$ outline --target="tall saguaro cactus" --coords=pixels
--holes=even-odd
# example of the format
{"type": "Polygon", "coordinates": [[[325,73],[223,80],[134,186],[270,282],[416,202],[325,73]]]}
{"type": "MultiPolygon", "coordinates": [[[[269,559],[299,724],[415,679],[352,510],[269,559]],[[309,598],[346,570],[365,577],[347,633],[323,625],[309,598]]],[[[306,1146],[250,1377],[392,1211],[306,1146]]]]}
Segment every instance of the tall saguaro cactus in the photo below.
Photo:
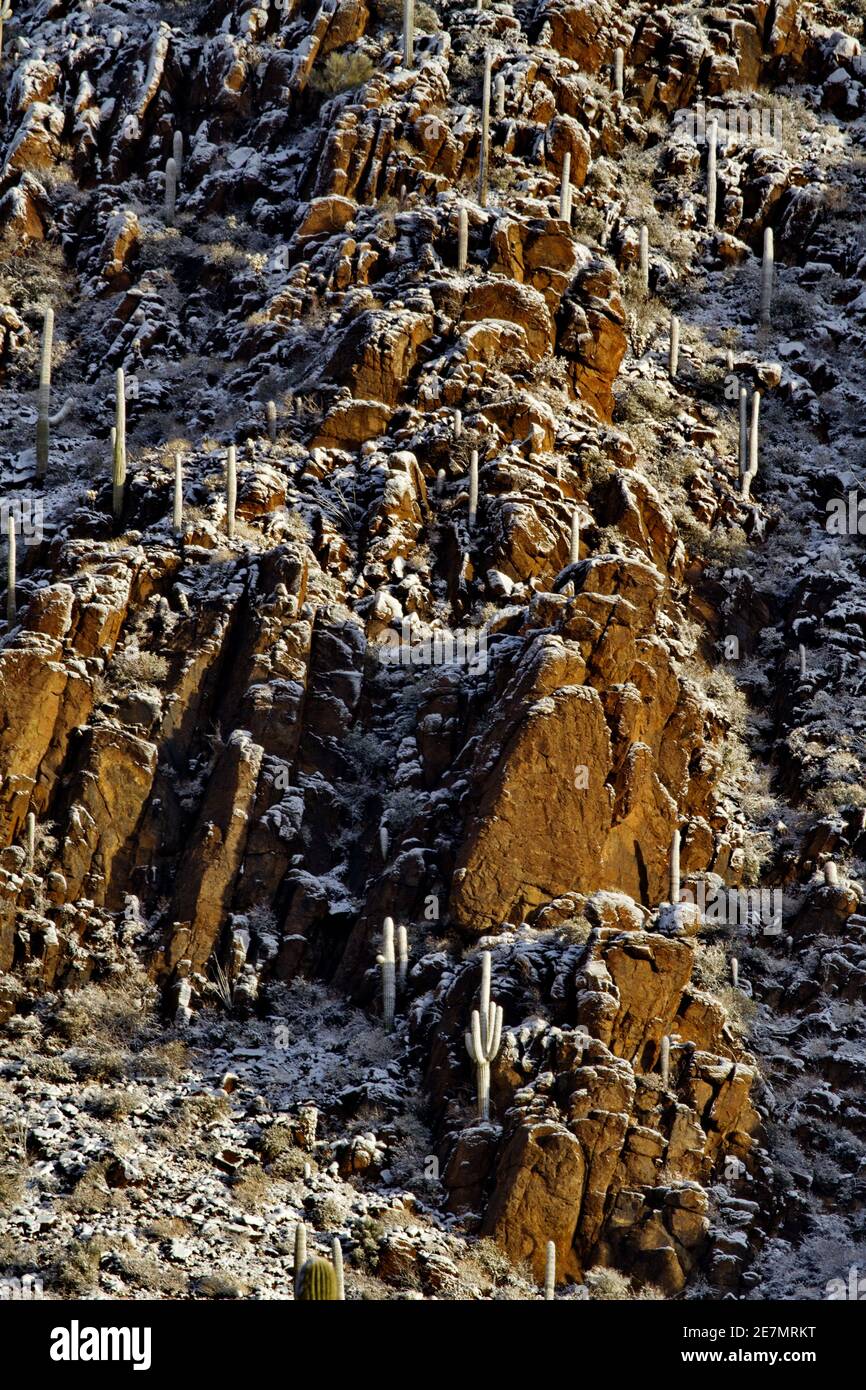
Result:
{"type": "Polygon", "coordinates": [[[306,1262],[307,1239],[305,1223],[301,1221],[296,1225],[294,1235],[294,1274],[295,1298],[299,1297],[302,1270],[306,1262]]]}
{"type": "Polygon", "coordinates": [[[546,1301],[554,1300],[555,1296],[556,1272],[556,1246],[554,1241],[548,1240],[546,1247],[544,1295],[546,1301]]]}
{"type": "Polygon", "coordinates": [[[670,895],[672,905],[680,902],[681,886],[680,851],[681,847],[681,833],[678,827],[674,832],[672,837],[670,867],[670,895]]]}
{"type": "Polygon", "coordinates": [[[269,400],[266,404],[266,415],[268,435],[271,444],[276,443],[277,429],[277,413],[276,404],[273,400],[269,400]]]}
{"type": "Polygon", "coordinates": [[[172,156],[175,162],[178,182],[180,182],[182,175],[184,148],[184,138],[181,130],[175,130],[173,137],[172,156]]]}
{"type": "Polygon", "coordinates": [[[53,345],[54,313],[52,307],[47,307],[44,312],[37,408],[36,465],[36,478],[41,479],[46,475],[48,463],[50,431],[49,411],[51,382],[51,366],[53,345]]]}
{"type": "Polygon", "coordinates": [[[112,507],[114,520],[119,523],[123,512],[126,476],[126,411],[125,376],[122,367],[116,370],[115,387],[115,422],[113,440],[113,488],[112,507]]]}
{"type": "Polygon", "coordinates": [[[469,493],[468,521],[469,528],[474,530],[476,523],[478,506],[479,484],[479,455],[477,449],[472,449],[470,457],[469,493]]]}
{"type": "Polygon", "coordinates": [[[236,445],[228,445],[226,464],[226,522],[227,536],[230,541],[234,541],[236,526],[237,480],[237,464],[236,445]]]}
{"type": "Polygon", "coordinates": [[[580,555],[580,516],[578,508],[576,507],[572,510],[571,527],[570,553],[569,564],[575,564],[579,561],[580,555]]]}
{"type": "Polygon", "coordinates": [[[410,71],[414,66],[414,42],[415,20],[415,0],[403,0],[403,67],[410,71]]]}
{"type": "Polygon", "coordinates": [[[649,294],[649,241],[648,228],[646,224],[642,224],[640,230],[639,255],[639,270],[641,290],[645,296],[649,294]]]}
{"type": "Polygon", "coordinates": [[[383,1019],[386,1032],[392,1032],[394,1025],[396,996],[395,927],[392,917],[385,917],[383,927],[383,948],[377,959],[381,969],[383,1012],[383,1019]]]}
{"type": "Polygon", "coordinates": [[[15,519],[11,508],[7,517],[7,621],[10,627],[14,625],[16,617],[16,548],[15,519]]]}
{"type": "Polygon", "coordinates": [[[748,393],[745,386],[740,386],[739,391],[739,470],[742,478],[748,470],[748,393]]]}
{"type": "Polygon", "coordinates": [[[332,1242],[332,1257],[336,1283],[336,1295],[338,1301],[345,1301],[345,1290],[342,1246],[339,1238],[335,1236],[332,1242]]]}
{"type": "Polygon", "coordinates": [[[503,1016],[502,1007],[490,1000],[491,978],[491,958],[489,952],[483,952],[481,956],[482,972],[480,1007],[472,1012],[470,1030],[465,1036],[467,1050],[476,1067],[478,1118],[487,1121],[490,1113],[490,1065],[497,1055],[500,1047],[503,1016]]]}
{"type": "Polygon", "coordinates": [[[755,389],[752,398],[751,420],[749,432],[748,465],[742,479],[742,495],[744,499],[749,500],[751,484],[758,470],[760,391],[755,389]]]}
{"type": "Polygon", "coordinates": [[[458,212],[458,254],[457,261],[458,271],[464,272],[468,264],[468,212],[465,206],[461,206],[458,212]]]}
{"type": "Polygon", "coordinates": [[[680,320],[677,315],[672,315],[670,322],[670,333],[668,365],[670,379],[675,380],[678,369],[680,343],[680,320]]]}
{"type": "Polygon", "coordinates": [[[500,73],[497,76],[494,86],[495,105],[494,108],[496,119],[502,120],[505,115],[506,85],[504,75],[500,73]]]}
{"type": "Polygon", "coordinates": [[[489,49],[485,53],[483,75],[481,121],[481,142],[478,179],[478,202],[481,207],[487,207],[489,176],[490,109],[491,103],[491,87],[492,55],[489,49]]]}
{"type": "Polygon", "coordinates": [[[397,984],[398,989],[402,992],[405,988],[408,970],[408,937],[406,925],[400,924],[396,929],[397,984]]]}
{"type": "Polygon", "coordinates": [[[182,456],[178,451],[175,455],[175,463],[172,528],[174,534],[177,538],[182,534],[183,526],[183,477],[182,456]]]}
{"type": "Polygon", "coordinates": [[[769,328],[771,316],[774,266],[774,240],[772,228],[767,227],[764,232],[763,251],[761,274],[760,327],[765,333],[769,328]]]}
{"type": "Polygon", "coordinates": [[[624,94],[624,49],[621,47],[617,47],[614,56],[614,89],[617,94],[621,96],[624,94]]]}
{"type": "Polygon", "coordinates": [[[300,1301],[337,1301],[339,1297],[336,1274],[333,1264],[325,1259],[315,1257],[306,1261],[301,1271],[295,1297],[300,1301]]]}
{"type": "Polygon", "coordinates": [[[670,1073],[670,1036],[666,1035],[661,1038],[660,1061],[662,1086],[666,1090],[668,1089],[670,1073]]]}
{"type": "Polygon", "coordinates": [[[712,118],[707,128],[708,147],[707,166],[707,200],[706,223],[708,232],[714,232],[716,220],[717,190],[717,153],[718,121],[712,118]]]}
{"type": "Polygon", "coordinates": [[[165,220],[168,226],[173,224],[175,215],[178,175],[178,168],[175,158],[171,157],[167,160],[165,172],[165,220]]]}
{"type": "Polygon", "coordinates": [[[27,867],[30,872],[32,872],[35,864],[36,848],[36,818],[35,813],[31,811],[27,815],[26,823],[27,867]]]}
{"type": "Polygon", "coordinates": [[[563,158],[559,207],[559,215],[561,220],[570,222],[571,216],[571,152],[567,151],[563,158]]]}

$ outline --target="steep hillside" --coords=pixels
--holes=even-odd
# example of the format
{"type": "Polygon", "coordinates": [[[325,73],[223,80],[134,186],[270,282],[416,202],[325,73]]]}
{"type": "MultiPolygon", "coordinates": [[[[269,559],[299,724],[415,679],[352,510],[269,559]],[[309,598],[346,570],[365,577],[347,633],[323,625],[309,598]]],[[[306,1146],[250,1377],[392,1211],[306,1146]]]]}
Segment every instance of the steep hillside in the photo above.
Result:
{"type": "Polygon", "coordinates": [[[0,87],[0,509],[8,565],[0,648],[0,1280],[38,1275],[48,1298],[294,1298],[305,1253],[344,1261],[347,1299],[538,1299],[555,1263],[555,1298],[816,1299],[866,1259],[866,1058],[862,1046],[866,975],[866,588],[862,361],[866,342],[866,6],[776,0],[721,6],[572,0],[415,4],[410,28],[398,0],[22,3],[3,24],[0,87]]]}

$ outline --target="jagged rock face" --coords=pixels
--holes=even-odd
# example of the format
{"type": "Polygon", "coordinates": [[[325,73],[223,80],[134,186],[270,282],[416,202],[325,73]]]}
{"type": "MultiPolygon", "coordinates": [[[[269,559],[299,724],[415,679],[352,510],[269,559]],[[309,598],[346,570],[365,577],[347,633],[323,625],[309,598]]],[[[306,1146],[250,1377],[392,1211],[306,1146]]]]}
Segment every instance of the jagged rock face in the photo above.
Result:
{"type": "MultiPolygon", "coordinates": [[[[790,1246],[834,1231],[834,1191],[862,1201],[863,1072],[856,1010],[866,984],[862,704],[866,614],[857,544],[861,450],[855,434],[864,310],[863,193],[852,177],[866,102],[861,46],[830,4],[678,7],[567,0],[473,10],[445,0],[418,21],[413,68],[403,67],[394,9],[383,1],[249,7],[218,0],[190,12],[22,3],[4,29],[0,171],[0,503],[17,507],[18,559],[0,627],[0,1017],[15,1047],[55,1027],[76,991],[141,978],[175,1029],[207,1048],[210,1009],[229,1007],[262,1045],[248,1079],[277,1111],[307,1099],[318,1078],[299,1065],[286,1100],[268,1047],[272,1020],[316,978],[342,993],[319,1010],[339,1056],[375,1021],[383,917],[408,926],[411,954],[388,1060],[327,1089],[327,1134],[293,1117],[293,1143],[323,1163],[285,1198],[301,1211],[337,1199],[349,1243],[371,1244],[352,1213],[357,1189],[370,1220],[419,1179],[398,1162],[430,1101],[443,1182],[421,1202],[431,1226],[377,1236],[370,1276],[432,1296],[467,1296],[457,1263],[480,1232],[540,1278],[553,1239],[559,1279],[579,1284],[594,1265],[616,1268],[672,1297],[706,1278],[713,1293],[791,1292],[790,1246]],[[504,1044],[492,1067],[492,1119],[474,1123],[464,1034],[477,998],[478,962],[466,942],[493,950],[494,994],[505,1010],[504,1044]],[[779,887],[785,925],[754,947],[749,925],[671,904],[671,841],[678,830],[685,891],[779,887]],[[47,477],[34,477],[41,314],[56,311],[47,477]],[[737,460],[739,391],[760,391],[760,466],[751,498],[737,460]],[[119,502],[110,478],[116,368],[126,371],[127,474],[119,502]],[[706,132],[698,104],[732,118],[718,142],[716,230],[706,227],[706,132]],[[767,231],[777,254],[772,320],[757,331],[758,266],[767,231]],[[494,79],[486,201],[481,199],[481,70],[489,47],[494,79]],[[781,136],[737,128],[784,85],[781,136]],[[637,281],[641,224],[650,230],[648,290],[637,281]],[[678,370],[668,357],[671,313],[684,329],[678,370]],[[166,206],[168,156],[179,163],[176,207],[166,206]],[[624,49],[624,91],[612,91],[616,49],[624,49]],[[355,1128],[382,1105],[382,1135],[355,1128]],[[775,785],[751,779],[745,746],[775,785]]],[[[248,1163],[225,1134],[216,1165],[232,1181],[248,1163]]],[[[102,1156],[110,1187],[136,1171],[113,1152],[102,1156]]],[[[76,1099],[33,1073],[44,1106],[76,1099]]]]}
{"type": "Polygon", "coordinates": [[[517,672],[496,706],[490,728],[478,746],[468,798],[473,809],[458,854],[450,905],[456,921],[467,930],[486,932],[503,920],[516,922],[568,889],[620,888],[642,901],[659,902],[667,892],[668,852],[673,829],[687,816],[704,817],[718,760],[710,745],[711,721],[693,691],[679,681],[656,631],[655,612],[665,589],[661,574],[647,563],[598,560],[583,561],[573,580],[577,592],[573,599],[538,599],[529,611],[525,640],[512,661],[517,672]]]}
{"type": "MultiPolygon", "coordinates": [[[[651,932],[598,927],[585,948],[566,949],[547,933],[504,942],[494,950],[493,993],[510,1016],[528,1020],[507,1033],[493,1075],[493,1093],[501,1123],[455,1133],[447,1106],[466,1064],[447,1045],[449,1015],[471,1000],[475,966],[444,974],[420,1022],[435,1037],[429,1078],[434,1095],[445,1108],[443,1142],[449,1150],[444,1179],[455,1211],[478,1205],[489,1189],[481,1230],[495,1237],[516,1261],[527,1260],[541,1279],[549,1239],[557,1245],[557,1268],[577,1279],[594,1263],[622,1260],[670,1294],[682,1290],[694,1265],[706,1259],[712,1240],[705,1184],[721,1159],[747,1160],[759,1122],[749,1095],[756,1078],[753,1061],[726,1029],[719,1037],[711,1026],[702,1034],[694,1026],[693,995],[687,990],[695,948],[651,932]],[[662,1037],[673,1038],[668,1084],[658,1075],[662,1037]],[[532,1013],[535,1003],[548,997],[553,1003],[553,1024],[532,1013]],[[687,1014],[693,1015],[689,1041],[682,1039],[687,1014]]],[[[628,901],[596,897],[590,910],[598,916],[621,915],[628,901]]]]}

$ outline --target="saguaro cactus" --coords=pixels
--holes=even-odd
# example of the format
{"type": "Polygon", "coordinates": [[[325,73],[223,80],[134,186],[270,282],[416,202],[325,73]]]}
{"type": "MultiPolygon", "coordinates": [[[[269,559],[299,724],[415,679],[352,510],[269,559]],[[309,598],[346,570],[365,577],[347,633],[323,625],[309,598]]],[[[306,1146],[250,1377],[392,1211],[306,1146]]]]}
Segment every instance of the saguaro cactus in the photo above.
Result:
{"type": "Polygon", "coordinates": [[[36,845],[36,817],[34,812],[28,812],[26,820],[26,830],[27,866],[28,870],[32,872],[35,863],[36,845]]]}
{"type": "Polygon", "coordinates": [[[739,389],[739,469],[741,477],[748,471],[748,395],[746,387],[742,386],[739,389]]]}
{"type": "Polygon", "coordinates": [[[403,66],[408,70],[412,70],[414,63],[415,4],[415,0],[403,0],[403,34],[402,38],[403,48],[403,66]]]}
{"type": "Polygon", "coordinates": [[[273,400],[269,400],[266,405],[266,415],[268,435],[269,439],[272,444],[276,443],[277,425],[277,416],[276,405],[273,400]]]}
{"type": "Polygon", "coordinates": [[[578,508],[576,507],[572,510],[571,527],[570,556],[569,563],[574,564],[579,561],[580,543],[580,517],[578,508]]]}
{"type": "Polygon", "coordinates": [[[36,471],[36,479],[43,478],[47,472],[50,434],[49,408],[51,384],[51,364],[53,344],[54,314],[52,307],[47,307],[44,312],[39,384],[37,402],[36,471]]]}
{"type": "Polygon", "coordinates": [[[335,1269],[330,1261],[319,1258],[312,1258],[306,1261],[301,1271],[298,1290],[296,1296],[300,1301],[337,1301],[339,1297],[335,1269]]]}
{"type": "Polygon", "coordinates": [[[546,1248],[544,1295],[546,1301],[554,1300],[555,1296],[556,1272],[556,1246],[554,1241],[548,1240],[546,1248]]]}
{"type": "Polygon", "coordinates": [[[182,456],[178,451],[175,456],[172,530],[177,538],[182,534],[183,526],[183,479],[182,456]]]}
{"type": "Polygon", "coordinates": [[[717,153],[718,121],[713,118],[709,123],[707,130],[708,145],[707,168],[707,202],[706,223],[708,232],[712,233],[715,229],[717,196],[717,153]]]}
{"type": "Polygon", "coordinates": [[[453,412],[453,437],[456,442],[462,435],[463,421],[462,412],[459,408],[455,408],[453,412]]]}
{"type": "Polygon", "coordinates": [[[301,1272],[306,1261],[307,1240],[306,1235],[306,1227],[304,1222],[300,1222],[295,1226],[294,1239],[294,1267],[295,1297],[299,1297],[300,1280],[301,1272]]]}
{"type": "Polygon", "coordinates": [[[10,627],[14,625],[16,617],[16,549],[15,518],[10,508],[7,518],[7,621],[10,627]]]}
{"type": "Polygon", "coordinates": [[[172,156],[167,160],[165,172],[165,220],[168,225],[172,225],[175,215],[177,188],[178,171],[176,162],[172,156]]]}
{"type": "Polygon", "coordinates": [[[663,1088],[667,1090],[669,1085],[670,1065],[670,1037],[666,1035],[661,1038],[660,1059],[661,1076],[663,1088]]]}
{"type": "Polygon", "coordinates": [[[752,482],[758,471],[759,420],[760,406],[760,391],[754,390],[752,398],[751,420],[749,432],[748,465],[742,479],[742,497],[748,501],[752,482]]]}
{"type": "Polygon", "coordinates": [[[502,73],[498,74],[494,85],[495,107],[495,115],[498,120],[502,120],[505,115],[506,86],[504,77],[502,73]]]}
{"type": "Polygon", "coordinates": [[[175,130],[173,137],[172,156],[175,162],[178,184],[182,178],[182,173],[184,150],[184,138],[181,130],[175,130]]]}
{"type": "Polygon", "coordinates": [[[126,476],[126,403],[124,370],[118,367],[115,379],[115,421],[112,452],[113,456],[113,488],[112,507],[114,520],[119,523],[123,512],[126,476]]]}
{"type": "Polygon", "coordinates": [[[827,861],[824,866],[824,874],[825,884],[829,886],[838,886],[839,882],[838,866],[833,861],[827,861]]]}
{"type": "Polygon", "coordinates": [[[397,981],[397,985],[401,993],[405,988],[408,970],[408,935],[406,926],[402,924],[396,928],[397,981]]]}
{"type": "Polygon", "coordinates": [[[751,418],[749,436],[749,473],[757,474],[758,464],[759,436],[759,426],[761,393],[757,389],[753,392],[751,410],[751,418]]]}
{"type": "Polygon", "coordinates": [[[647,224],[642,224],[640,230],[639,271],[641,288],[644,295],[648,295],[649,291],[649,240],[647,224]]]}
{"type": "Polygon", "coordinates": [[[477,515],[479,487],[479,457],[477,449],[472,449],[470,457],[469,498],[468,522],[470,530],[475,528],[477,515]]]}
{"type": "Polygon", "coordinates": [[[489,175],[489,147],[490,125],[491,85],[492,55],[488,49],[485,53],[483,75],[481,124],[481,142],[478,181],[478,202],[482,208],[487,206],[489,175]]]}
{"type": "Polygon", "coordinates": [[[468,234],[469,226],[467,209],[462,205],[458,212],[458,254],[457,261],[458,271],[464,272],[468,264],[468,234]]]}
{"type": "Polygon", "coordinates": [[[226,463],[226,522],[227,536],[230,541],[234,540],[236,527],[237,475],[237,468],[236,445],[228,445],[226,463]]]}
{"type": "Polygon", "coordinates": [[[345,1301],[344,1270],[342,1248],[341,1243],[338,1237],[334,1237],[332,1243],[332,1253],[333,1265],[336,1282],[336,1296],[338,1301],[345,1301]]]}
{"type": "Polygon", "coordinates": [[[732,957],[730,962],[731,970],[731,978],[733,987],[737,989],[739,982],[739,962],[736,957],[732,957]]]}
{"type": "Polygon", "coordinates": [[[803,644],[799,644],[798,650],[799,662],[799,669],[800,679],[805,678],[807,671],[807,659],[805,646],[803,644]]]}
{"type": "Polygon", "coordinates": [[[614,56],[614,91],[621,96],[624,94],[624,49],[621,47],[617,47],[614,56]]]}
{"type": "Polygon", "coordinates": [[[680,320],[677,315],[672,315],[670,322],[670,333],[668,367],[671,380],[676,378],[678,366],[680,343],[680,320]]]}
{"type": "Polygon", "coordinates": [[[767,227],[764,232],[763,253],[761,276],[760,325],[761,329],[765,331],[770,327],[773,286],[774,258],[774,240],[772,228],[767,227]]]}
{"type": "Polygon", "coordinates": [[[480,1008],[472,1012],[471,1029],[465,1036],[467,1050],[476,1067],[478,1116],[482,1120],[488,1120],[490,1107],[490,1065],[497,1055],[500,1047],[503,1012],[502,1007],[490,1000],[491,974],[491,958],[489,952],[483,952],[481,956],[482,972],[480,1008]]]}
{"type": "Polygon", "coordinates": [[[570,180],[571,166],[571,154],[569,150],[564,155],[562,169],[559,206],[559,213],[560,219],[569,222],[571,218],[571,184],[570,180]]]}
{"type": "Polygon", "coordinates": [[[673,834],[671,848],[670,871],[670,889],[671,903],[676,904],[680,901],[681,885],[680,859],[681,839],[681,831],[677,828],[673,834]]]}
{"type": "Polygon", "coordinates": [[[396,996],[395,955],[395,932],[393,918],[385,917],[383,927],[383,948],[377,959],[381,969],[383,1010],[384,1025],[386,1032],[392,1032],[394,1024],[396,996]]]}

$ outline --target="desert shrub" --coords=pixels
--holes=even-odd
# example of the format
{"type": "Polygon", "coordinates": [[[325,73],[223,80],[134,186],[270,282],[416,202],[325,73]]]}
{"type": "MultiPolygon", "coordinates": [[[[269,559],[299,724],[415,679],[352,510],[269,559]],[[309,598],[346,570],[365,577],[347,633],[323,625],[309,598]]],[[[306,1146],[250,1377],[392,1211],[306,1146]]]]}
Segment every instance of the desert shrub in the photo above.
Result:
{"type": "Polygon", "coordinates": [[[663,1298],[662,1293],[654,1286],[647,1284],[634,1289],[630,1279],[617,1270],[597,1267],[586,1272],[584,1281],[589,1290],[591,1299],[602,1301],[658,1300],[663,1298]]]}
{"type": "Polygon", "coordinates": [[[90,1165],[76,1182],[66,1201],[69,1210],[78,1214],[86,1215],[102,1213],[122,1205],[124,1201],[122,1193],[113,1191],[109,1188],[106,1178],[106,1171],[104,1162],[90,1165]]]}
{"type": "Polygon", "coordinates": [[[729,1022],[734,1031],[742,1037],[747,1036],[757,1013],[757,1005],[750,997],[737,988],[729,985],[717,991],[717,997],[727,1013],[729,1022]]]}
{"type": "Polygon", "coordinates": [[[130,1251],[121,1251],[116,1254],[115,1258],[118,1269],[127,1281],[149,1293],[151,1297],[158,1294],[179,1296],[184,1294],[188,1287],[188,1277],[182,1270],[175,1268],[153,1255],[130,1251]]]}
{"type": "Polygon", "coordinates": [[[274,1198],[273,1175],[266,1173],[258,1166],[249,1166],[237,1175],[231,1185],[231,1196],[244,1210],[255,1211],[274,1198]]]}
{"type": "Polygon", "coordinates": [[[72,1297],[85,1297],[91,1293],[98,1281],[99,1268],[104,1248],[100,1241],[94,1239],[87,1241],[72,1241],[64,1252],[62,1262],[56,1269],[52,1283],[60,1291],[72,1297]]]}
{"type": "Polygon", "coordinates": [[[360,51],[350,52],[340,51],[329,54],[321,68],[314,69],[309,80],[309,87],[321,94],[330,96],[356,88],[368,81],[375,75],[376,68],[368,56],[360,51]]]}
{"type": "Polygon", "coordinates": [[[700,988],[717,994],[724,989],[729,979],[729,968],[725,949],[721,944],[697,942],[695,946],[694,962],[692,974],[692,979],[700,988]]]}
{"type": "Polygon", "coordinates": [[[220,1272],[214,1272],[203,1276],[198,1280],[197,1291],[202,1297],[216,1299],[234,1299],[245,1298],[247,1294],[247,1286],[240,1280],[220,1272]]]}
{"type": "Polygon", "coordinates": [[[96,1118],[109,1121],[118,1121],[124,1119],[129,1114],[132,1098],[127,1090],[117,1091],[101,1089],[86,1102],[86,1109],[96,1118]]]}
{"type": "Polygon", "coordinates": [[[556,930],[561,939],[571,945],[586,945],[593,929],[585,917],[581,917],[569,919],[559,924],[556,930]]]}
{"type": "Polygon", "coordinates": [[[165,658],[151,652],[132,651],[116,654],[108,669],[108,677],[120,690],[136,684],[154,684],[164,680],[168,671],[168,664],[165,658]]]}

